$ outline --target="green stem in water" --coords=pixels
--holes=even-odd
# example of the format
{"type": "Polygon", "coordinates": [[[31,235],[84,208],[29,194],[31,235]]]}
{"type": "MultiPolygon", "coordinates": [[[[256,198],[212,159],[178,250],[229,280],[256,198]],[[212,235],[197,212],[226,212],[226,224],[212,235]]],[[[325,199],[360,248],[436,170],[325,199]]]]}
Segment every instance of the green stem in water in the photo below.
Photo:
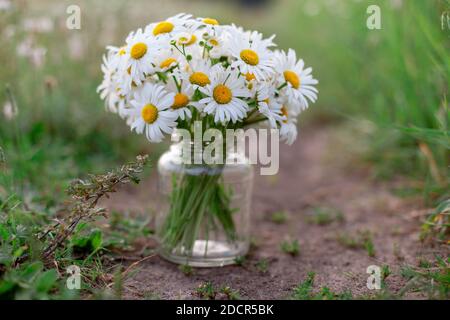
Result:
{"type": "Polygon", "coordinates": [[[171,206],[161,232],[163,246],[170,250],[177,248],[182,248],[187,253],[192,252],[195,241],[199,239],[201,231],[205,231],[205,237],[209,238],[211,229],[217,228],[217,224],[222,229],[230,241],[235,240],[236,236],[235,227],[232,215],[234,211],[230,208],[231,196],[225,189],[221,180],[222,168],[217,172],[209,172],[198,175],[194,175],[184,174],[177,182],[174,178],[174,187],[170,198],[171,206]]]}

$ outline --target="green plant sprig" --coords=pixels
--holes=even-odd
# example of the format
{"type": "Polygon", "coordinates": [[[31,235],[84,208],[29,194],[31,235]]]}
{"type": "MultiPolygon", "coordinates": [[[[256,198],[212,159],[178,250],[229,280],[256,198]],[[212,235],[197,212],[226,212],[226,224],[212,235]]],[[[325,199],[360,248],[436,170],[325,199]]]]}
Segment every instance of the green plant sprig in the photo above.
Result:
{"type": "Polygon", "coordinates": [[[42,258],[47,259],[52,255],[58,247],[62,246],[65,241],[74,231],[78,224],[82,221],[89,221],[96,217],[106,216],[106,209],[97,207],[99,200],[110,193],[115,192],[118,185],[131,182],[138,183],[139,179],[138,175],[142,172],[148,161],[148,155],[143,156],[138,156],[135,161],[122,166],[120,169],[105,174],[97,175],[90,175],[87,180],[83,180],[79,179],[72,182],[67,192],[72,198],[69,208],[70,212],[66,218],[58,221],[45,232],[40,238],[43,239],[51,234],[53,238],[43,251],[42,258]]]}

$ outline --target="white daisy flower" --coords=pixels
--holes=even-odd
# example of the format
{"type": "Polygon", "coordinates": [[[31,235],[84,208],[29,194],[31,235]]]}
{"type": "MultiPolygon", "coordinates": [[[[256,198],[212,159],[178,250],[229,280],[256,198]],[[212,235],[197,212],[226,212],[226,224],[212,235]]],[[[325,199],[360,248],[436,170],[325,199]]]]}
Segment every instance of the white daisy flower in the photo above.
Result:
{"type": "Polygon", "coordinates": [[[174,37],[175,42],[178,46],[182,46],[189,47],[198,43],[198,37],[195,32],[195,31],[190,29],[190,28],[185,29],[187,30],[177,33],[174,37]]]}
{"type": "Polygon", "coordinates": [[[114,94],[117,87],[113,77],[116,71],[111,65],[111,62],[108,55],[103,55],[103,62],[101,66],[102,71],[104,76],[102,83],[98,87],[96,92],[100,94],[100,98],[105,101],[107,108],[112,112],[116,111],[114,104],[109,102],[109,97],[113,92],[114,94]]]}
{"type": "Polygon", "coordinates": [[[173,77],[168,80],[166,87],[168,91],[175,94],[173,102],[170,108],[179,115],[178,116],[181,120],[190,119],[192,116],[191,110],[189,108],[190,105],[197,107],[198,103],[192,101],[192,96],[194,93],[194,89],[185,82],[187,81],[179,80],[180,78],[176,76],[173,77]]]}
{"type": "Polygon", "coordinates": [[[228,32],[224,32],[224,29],[219,29],[215,33],[211,33],[203,34],[203,39],[208,46],[212,48],[209,52],[209,56],[214,59],[217,59],[223,56],[228,56],[229,48],[228,43],[229,43],[228,39],[229,37],[228,32]]]}
{"type": "Polygon", "coordinates": [[[244,119],[248,110],[248,105],[243,98],[249,98],[250,94],[245,85],[245,81],[236,70],[232,70],[230,67],[225,70],[221,65],[215,65],[217,66],[212,73],[211,78],[211,83],[205,87],[199,87],[200,91],[208,97],[199,101],[199,103],[205,105],[204,111],[205,113],[214,115],[214,121],[217,123],[225,123],[230,121],[234,123],[244,119]]]}
{"type": "Polygon", "coordinates": [[[176,121],[178,117],[177,113],[170,110],[174,100],[174,93],[167,93],[162,86],[146,82],[142,88],[135,93],[134,98],[130,103],[133,109],[128,114],[133,120],[130,128],[140,134],[144,133],[150,142],[160,142],[164,137],[164,133],[171,134],[177,125],[176,121]]]}
{"type": "Polygon", "coordinates": [[[177,51],[173,48],[169,49],[164,49],[159,52],[158,53],[155,57],[155,71],[161,72],[165,72],[174,67],[179,65],[183,58],[178,51],[177,51]]]}
{"type": "Polygon", "coordinates": [[[267,48],[271,47],[275,47],[277,46],[273,41],[276,36],[274,35],[273,35],[270,37],[265,39],[263,38],[263,34],[257,31],[250,31],[249,33],[249,37],[250,41],[255,42],[260,42],[267,48]]]}
{"type": "MultiPolygon", "coordinates": [[[[138,86],[133,80],[131,74],[127,72],[129,71],[120,70],[119,68],[117,75],[117,80],[119,84],[118,90],[122,95],[127,96],[131,96],[134,90],[135,91],[138,87],[138,86]]],[[[142,82],[141,82],[139,86],[140,86],[144,83],[142,82]]]]}
{"type": "Polygon", "coordinates": [[[272,47],[277,46],[273,41],[273,39],[277,36],[273,35],[269,38],[264,39],[263,34],[257,31],[246,31],[241,27],[234,24],[231,25],[226,27],[232,35],[233,34],[239,34],[245,39],[251,42],[255,41],[259,41],[261,42],[268,48],[272,47]]]}
{"type": "Polygon", "coordinates": [[[271,57],[272,53],[267,48],[264,42],[258,40],[252,41],[252,42],[240,33],[234,33],[229,40],[229,52],[236,60],[230,65],[234,68],[239,68],[240,72],[244,74],[250,73],[254,75],[257,81],[261,81],[267,79],[274,73],[273,64],[271,57]]]}
{"type": "Polygon", "coordinates": [[[111,66],[115,71],[114,75],[114,79],[117,84],[117,91],[120,92],[120,95],[128,95],[128,90],[124,91],[122,88],[124,76],[125,73],[128,77],[129,84],[131,85],[132,80],[131,77],[131,73],[123,72],[126,70],[129,58],[126,52],[128,46],[125,45],[121,47],[117,47],[109,46],[107,47],[109,56],[109,62],[111,66]]]}
{"type": "Polygon", "coordinates": [[[251,92],[252,96],[256,95],[257,87],[257,83],[258,83],[254,75],[250,73],[248,73],[243,75],[245,79],[246,83],[246,86],[250,92],[251,92]]]}
{"type": "Polygon", "coordinates": [[[186,81],[186,84],[194,89],[194,90],[198,88],[207,86],[207,85],[211,84],[211,74],[213,67],[210,60],[194,59],[182,69],[183,80],[186,81]]]}
{"type": "Polygon", "coordinates": [[[110,54],[109,58],[110,62],[113,67],[114,68],[118,70],[123,68],[127,61],[126,49],[127,49],[126,45],[125,45],[121,47],[108,46],[107,48],[108,54],[110,54]]]}
{"type": "Polygon", "coordinates": [[[256,94],[259,112],[265,116],[268,120],[271,127],[273,128],[277,128],[277,122],[281,122],[286,119],[282,111],[282,105],[279,100],[275,95],[275,89],[273,84],[267,83],[258,84],[258,88],[256,90],[256,94]]]}
{"type": "Polygon", "coordinates": [[[217,19],[206,17],[200,17],[195,20],[196,22],[196,27],[202,30],[203,33],[213,34],[218,30],[221,28],[219,21],[217,19]]]}
{"type": "Polygon", "coordinates": [[[296,122],[296,119],[281,124],[280,131],[280,140],[286,142],[286,144],[291,145],[296,141],[298,133],[296,122]]]}
{"type": "Polygon", "coordinates": [[[280,137],[281,141],[285,141],[289,145],[293,144],[297,138],[298,133],[297,128],[297,116],[298,114],[287,101],[284,105],[282,103],[281,112],[283,116],[283,120],[279,121],[280,125],[280,137]]]}
{"type": "Polygon", "coordinates": [[[279,74],[278,80],[280,85],[284,85],[283,91],[289,99],[290,104],[299,112],[305,109],[309,106],[309,101],[314,103],[317,99],[318,90],[313,86],[319,83],[311,74],[313,68],[308,68],[304,69],[304,62],[302,59],[297,61],[295,50],[289,49],[287,54],[283,51],[279,51],[275,52],[275,68],[279,74]]]}
{"type": "Polygon", "coordinates": [[[179,14],[168,18],[164,21],[159,22],[150,24],[146,27],[145,32],[149,35],[155,37],[170,38],[179,32],[183,32],[195,22],[191,19],[192,15],[181,13],[179,14]]]}
{"type": "Polygon", "coordinates": [[[119,94],[118,96],[117,107],[117,113],[121,118],[125,120],[127,125],[131,126],[132,123],[135,119],[131,116],[132,112],[132,108],[130,107],[129,100],[127,97],[119,94]]]}
{"type": "Polygon", "coordinates": [[[136,33],[131,33],[126,40],[127,45],[126,49],[126,53],[128,60],[125,66],[126,72],[130,75],[131,81],[138,85],[145,79],[146,75],[154,72],[153,61],[155,54],[159,49],[159,45],[156,45],[155,42],[150,40],[142,31],[142,29],[138,29],[136,33]]]}
{"type": "Polygon", "coordinates": [[[114,60],[115,52],[111,51],[107,53],[109,54],[103,56],[103,63],[101,69],[104,75],[104,78],[101,84],[98,86],[97,91],[100,95],[100,98],[105,101],[105,106],[110,112],[117,113],[118,109],[117,106],[119,101],[120,91],[119,87],[119,83],[117,80],[117,72],[116,61],[114,60]]]}

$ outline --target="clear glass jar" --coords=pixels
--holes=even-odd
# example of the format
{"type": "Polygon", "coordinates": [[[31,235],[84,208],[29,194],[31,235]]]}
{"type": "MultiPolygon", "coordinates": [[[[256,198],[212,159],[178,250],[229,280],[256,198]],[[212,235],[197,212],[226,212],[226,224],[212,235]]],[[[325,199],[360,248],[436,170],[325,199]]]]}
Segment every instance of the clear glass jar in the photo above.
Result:
{"type": "Polygon", "coordinates": [[[245,255],[248,251],[250,239],[249,221],[253,179],[253,168],[243,152],[236,152],[234,147],[225,149],[225,164],[207,165],[203,159],[200,164],[187,164],[186,157],[182,157],[182,149],[188,147],[193,150],[190,156],[193,163],[193,159],[202,156],[201,152],[194,151],[194,146],[192,142],[182,142],[172,144],[169,151],[163,154],[158,162],[159,188],[162,203],[156,219],[156,230],[159,241],[159,254],[164,258],[174,263],[191,265],[197,267],[209,267],[229,265],[234,263],[236,258],[245,255]]]}

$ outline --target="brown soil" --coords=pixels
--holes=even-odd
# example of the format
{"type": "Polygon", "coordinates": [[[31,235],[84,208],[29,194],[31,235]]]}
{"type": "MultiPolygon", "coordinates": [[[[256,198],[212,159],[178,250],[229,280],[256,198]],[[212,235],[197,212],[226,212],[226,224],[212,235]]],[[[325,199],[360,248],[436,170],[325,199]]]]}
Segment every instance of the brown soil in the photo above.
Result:
{"type": "MultiPolygon", "coordinates": [[[[165,299],[196,299],[195,288],[208,280],[218,287],[225,285],[239,291],[242,298],[255,299],[283,299],[290,295],[294,286],[305,279],[308,272],[312,271],[316,273],[315,287],[326,286],[338,293],[348,289],[356,296],[375,293],[366,288],[367,276],[366,270],[369,265],[389,265],[391,270],[395,272],[405,263],[416,265],[419,258],[432,256],[433,248],[422,246],[418,239],[421,222],[428,211],[421,209],[421,199],[407,199],[396,197],[391,191],[403,183],[398,181],[378,182],[371,178],[370,169],[354,160],[349,150],[353,148],[340,143],[332,129],[311,130],[305,129],[300,138],[292,147],[281,146],[280,173],[274,177],[256,176],[255,181],[252,210],[252,230],[257,246],[252,250],[243,266],[231,266],[219,268],[195,269],[192,275],[186,276],[175,265],[155,256],[140,262],[125,281],[125,299],[143,299],[155,297],[165,299]],[[366,250],[348,248],[336,239],[339,234],[353,235],[366,229],[372,233],[376,256],[370,258],[366,250]],[[307,217],[318,207],[325,207],[342,212],[344,219],[325,225],[307,223],[307,217]],[[294,258],[280,250],[280,243],[287,238],[299,240],[301,253],[294,258]],[[288,221],[282,225],[271,222],[271,214],[281,210],[288,212],[288,221]],[[268,272],[263,272],[255,265],[262,259],[268,259],[268,272]]],[[[151,207],[158,201],[156,190],[156,180],[153,175],[138,186],[121,191],[106,204],[109,208],[126,211],[142,211],[151,207]]],[[[387,286],[394,291],[405,284],[405,279],[394,275],[387,278],[387,286]]],[[[144,247],[153,245],[152,240],[142,240],[144,247]]]]}

